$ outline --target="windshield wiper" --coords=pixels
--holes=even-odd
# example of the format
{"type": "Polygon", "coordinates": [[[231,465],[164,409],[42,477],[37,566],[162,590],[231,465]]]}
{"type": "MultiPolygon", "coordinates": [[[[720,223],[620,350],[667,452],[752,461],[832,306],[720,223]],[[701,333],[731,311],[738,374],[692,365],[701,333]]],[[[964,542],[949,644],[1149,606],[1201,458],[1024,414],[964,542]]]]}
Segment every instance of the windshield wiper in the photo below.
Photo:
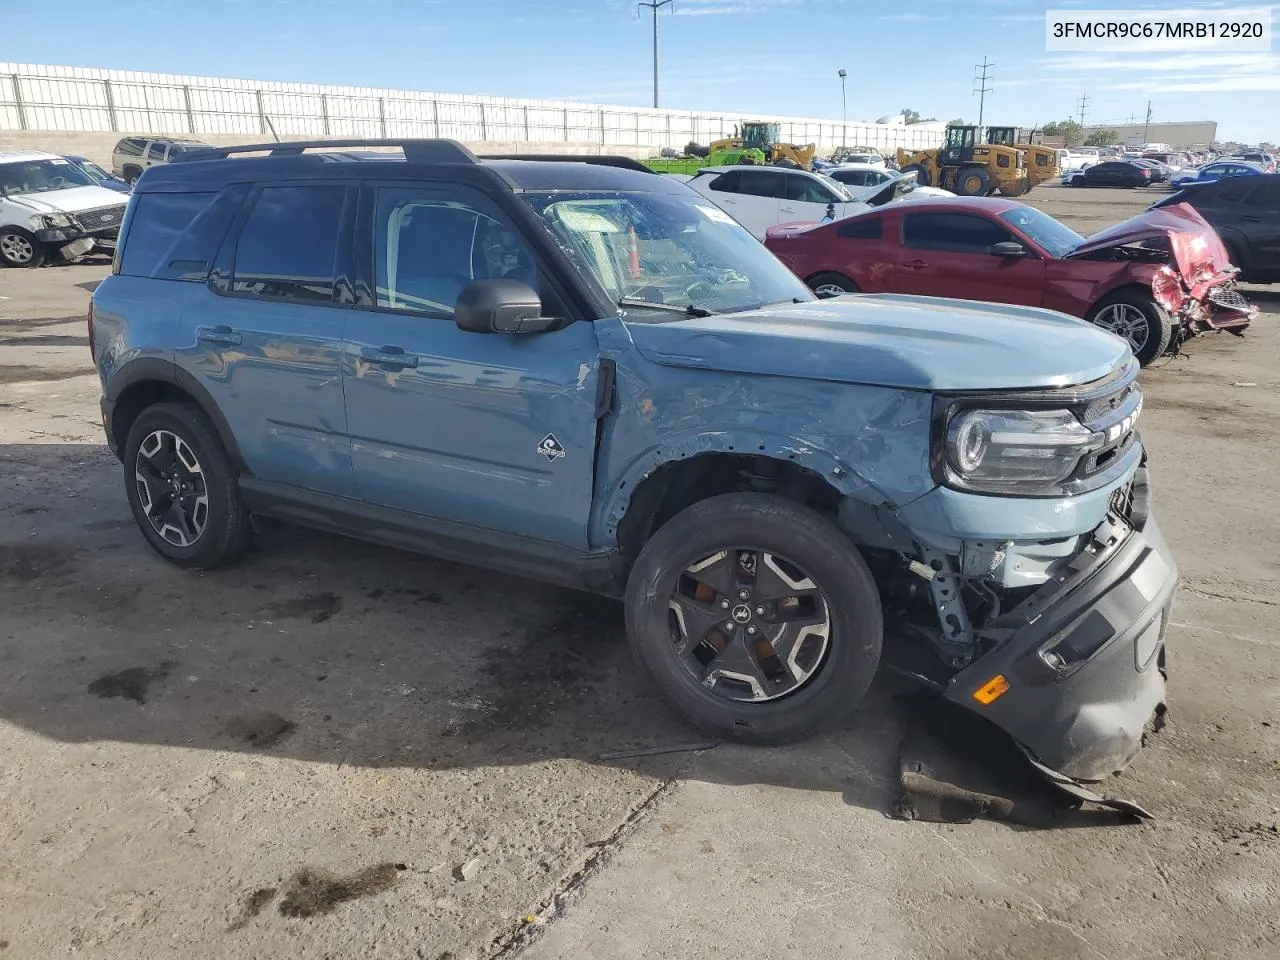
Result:
{"type": "Polygon", "coordinates": [[[623,297],[618,302],[619,306],[626,307],[647,308],[677,313],[696,318],[703,318],[712,316],[712,312],[704,308],[690,304],[684,307],[633,298],[623,297]]]}

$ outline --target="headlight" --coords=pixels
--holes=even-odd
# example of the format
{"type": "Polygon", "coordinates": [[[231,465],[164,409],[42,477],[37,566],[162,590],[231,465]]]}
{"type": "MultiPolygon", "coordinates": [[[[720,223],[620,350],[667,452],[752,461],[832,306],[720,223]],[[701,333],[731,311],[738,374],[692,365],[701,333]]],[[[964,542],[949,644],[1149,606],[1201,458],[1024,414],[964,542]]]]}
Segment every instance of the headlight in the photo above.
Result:
{"type": "Polygon", "coordinates": [[[63,228],[72,226],[74,222],[70,216],[64,213],[45,214],[41,218],[46,228],[63,228]]]}
{"type": "Polygon", "coordinates": [[[1106,434],[1089,430],[1068,410],[1025,411],[1019,410],[970,409],[957,412],[947,425],[945,458],[948,477],[955,486],[968,490],[1004,493],[1025,493],[1053,487],[1070,477],[1083,457],[1106,446],[1106,434]]]}

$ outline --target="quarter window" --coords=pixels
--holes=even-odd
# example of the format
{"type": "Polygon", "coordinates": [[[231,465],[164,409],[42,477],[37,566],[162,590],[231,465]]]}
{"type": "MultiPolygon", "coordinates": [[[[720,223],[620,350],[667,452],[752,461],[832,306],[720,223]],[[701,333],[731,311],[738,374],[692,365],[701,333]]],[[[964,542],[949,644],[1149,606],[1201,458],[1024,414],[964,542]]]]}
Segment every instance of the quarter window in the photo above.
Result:
{"type": "Polygon", "coordinates": [[[843,221],[837,228],[837,236],[848,239],[881,239],[883,231],[882,218],[877,216],[864,218],[860,217],[843,221]]]}
{"type": "Polygon", "coordinates": [[[909,214],[904,216],[903,247],[951,252],[987,254],[993,244],[1013,240],[1012,235],[1007,230],[984,218],[969,215],[949,214],[909,214]]]}
{"type": "Polygon", "coordinates": [[[207,192],[178,194],[150,193],[136,196],[122,250],[120,274],[171,280],[204,281],[225,235],[247,192],[247,185],[236,185],[216,194],[207,192]]]}
{"type": "Polygon", "coordinates": [[[387,309],[422,313],[452,319],[459,294],[474,280],[504,278],[518,280],[539,291],[541,285],[536,260],[525,242],[501,217],[478,198],[471,200],[446,191],[415,188],[384,188],[379,190],[375,218],[376,306],[387,309]]]}
{"type": "Polygon", "coordinates": [[[736,193],[740,192],[740,175],[739,171],[731,171],[722,174],[714,178],[709,185],[709,189],[719,192],[723,192],[736,193]]]}
{"type": "Polygon", "coordinates": [[[263,188],[255,202],[237,241],[232,286],[233,293],[279,299],[328,302],[333,299],[336,254],[346,188],[335,186],[277,186],[263,188]]]}

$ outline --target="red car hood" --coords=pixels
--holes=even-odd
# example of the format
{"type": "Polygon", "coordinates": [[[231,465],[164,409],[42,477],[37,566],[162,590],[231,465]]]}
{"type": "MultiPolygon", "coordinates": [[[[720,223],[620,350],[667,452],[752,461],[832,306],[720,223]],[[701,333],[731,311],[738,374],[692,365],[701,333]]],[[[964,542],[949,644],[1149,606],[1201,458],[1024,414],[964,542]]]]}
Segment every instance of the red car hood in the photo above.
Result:
{"type": "Polygon", "coordinates": [[[1224,276],[1234,273],[1227,250],[1211,225],[1190,205],[1181,203],[1151,210],[1092,235],[1065,258],[1070,259],[1109,248],[1164,236],[1168,237],[1177,267],[1188,287],[1194,291],[1203,284],[1220,281],[1224,276]]]}

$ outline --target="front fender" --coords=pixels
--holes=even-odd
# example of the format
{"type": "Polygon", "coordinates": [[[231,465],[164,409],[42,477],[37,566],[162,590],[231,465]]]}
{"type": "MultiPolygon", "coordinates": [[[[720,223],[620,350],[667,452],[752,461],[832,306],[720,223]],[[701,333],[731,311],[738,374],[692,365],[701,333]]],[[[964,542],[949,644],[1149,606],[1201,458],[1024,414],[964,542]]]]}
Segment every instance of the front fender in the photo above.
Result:
{"type": "Polygon", "coordinates": [[[626,513],[636,489],[660,466],[702,455],[714,453],[746,454],[795,463],[822,477],[841,493],[875,505],[890,502],[888,497],[861,474],[855,464],[828,450],[815,447],[800,438],[764,430],[747,433],[738,431],[714,430],[669,437],[640,451],[610,479],[598,520],[609,544],[616,542],[618,525],[626,513]]]}

